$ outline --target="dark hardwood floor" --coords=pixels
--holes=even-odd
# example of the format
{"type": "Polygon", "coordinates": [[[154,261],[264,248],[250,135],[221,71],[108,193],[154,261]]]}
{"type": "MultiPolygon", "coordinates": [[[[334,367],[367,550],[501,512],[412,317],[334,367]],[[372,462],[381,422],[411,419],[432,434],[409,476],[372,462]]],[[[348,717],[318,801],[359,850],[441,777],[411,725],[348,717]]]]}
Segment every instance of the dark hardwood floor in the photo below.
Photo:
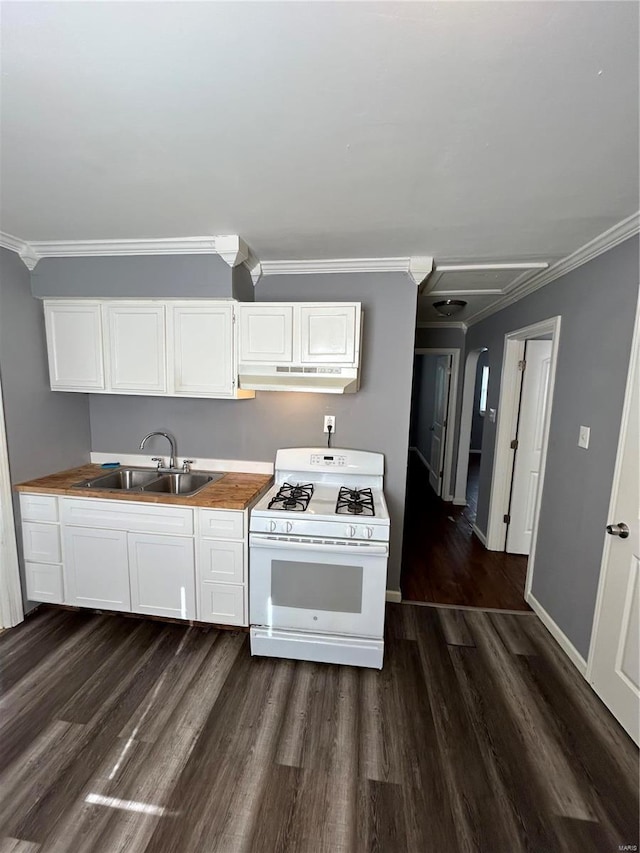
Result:
{"type": "Polygon", "coordinates": [[[409,460],[407,499],[406,503],[401,586],[403,598],[409,601],[461,606],[522,611],[531,610],[524,600],[527,557],[487,550],[472,531],[477,503],[477,481],[480,464],[471,456],[471,500],[468,507],[457,507],[438,499],[428,483],[428,472],[415,453],[410,453],[409,460]]]}
{"type": "Polygon", "coordinates": [[[555,644],[536,617],[400,605],[388,606],[385,665],[382,671],[249,657],[248,635],[44,608],[0,638],[1,684],[0,747],[0,851],[6,853],[348,853],[455,853],[466,850],[490,853],[604,853],[638,843],[638,751],[555,644]]]}

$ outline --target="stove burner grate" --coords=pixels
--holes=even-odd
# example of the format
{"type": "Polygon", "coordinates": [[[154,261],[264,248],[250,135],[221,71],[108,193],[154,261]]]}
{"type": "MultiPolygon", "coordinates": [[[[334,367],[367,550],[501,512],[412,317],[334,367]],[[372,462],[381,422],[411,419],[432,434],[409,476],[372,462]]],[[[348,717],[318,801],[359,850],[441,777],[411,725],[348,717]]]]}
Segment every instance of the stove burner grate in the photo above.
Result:
{"type": "Polygon", "coordinates": [[[336,514],[346,514],[370,516],[375,516],[373,495],[371,488],[359,489],[355,489],[347,487],[340,487],[336,507],[336,514]]]}
{"type": "Polygon", "coordinates": [[[284,482],[275,496],[271,499],[268,505],[268,509],[305,512],[313,494],[314,488],[313,484],[292,484],[284,482]]]}

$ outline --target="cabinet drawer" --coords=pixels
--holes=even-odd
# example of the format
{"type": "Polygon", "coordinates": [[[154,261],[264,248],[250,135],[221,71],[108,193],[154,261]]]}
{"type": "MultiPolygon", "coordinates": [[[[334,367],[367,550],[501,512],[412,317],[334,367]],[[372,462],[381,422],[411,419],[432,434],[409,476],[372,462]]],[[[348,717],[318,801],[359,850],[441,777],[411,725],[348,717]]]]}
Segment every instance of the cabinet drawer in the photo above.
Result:
{"type": "Polygon", "coordinates": [[[223,625],[234,625],[243,626],[247,624],[244,609],[244,599],[245,591],[244,587],[228,584],[200,582],[199,621],[211,622],[223,625]]]}
{"type": "Polygon", "coordinates": [[[24,522],[22,526],[25,561],[48,563],[61,563],[60,533],[58,525],[33,522],[24,522]]]}
{"type": "Polygon", "coordinates": [[[221,541],[210,539],[201,539],[199,549],[199,581],[218,582],[240,584],[244,583],[244,544],[240,542],[221,541]]]}
{"type": "Polygon", "coordinates": [[[24,493],[20,493],[20,502],[21,516],[23,521],[33,521],[58,522],[58,498],[54,496],[24,493]]]}
{"type": "Polygon", "coordinates": [[[40,602],[63,603],[64,599],[61,565],[51,564],[26,562],[25,567],[27,594],[28,600],[40,602]]]}
{"type": "Polygon", "coordinates": [[[240,511],[218,510],[202,510],[201,508],[199,517],[200,527],[200,536],[207,537],[230,539],[243,539],[244,535],[244,513],[240,511]]]}
{"type": "Polygon", "coordinates": [[[123,501],[108,501],[64,498],[62,502],[62,519],[65,524],[84,527],[142,532],[184,535],[193,535],[193,510],[186,507],[136,503],[123,501]]]}

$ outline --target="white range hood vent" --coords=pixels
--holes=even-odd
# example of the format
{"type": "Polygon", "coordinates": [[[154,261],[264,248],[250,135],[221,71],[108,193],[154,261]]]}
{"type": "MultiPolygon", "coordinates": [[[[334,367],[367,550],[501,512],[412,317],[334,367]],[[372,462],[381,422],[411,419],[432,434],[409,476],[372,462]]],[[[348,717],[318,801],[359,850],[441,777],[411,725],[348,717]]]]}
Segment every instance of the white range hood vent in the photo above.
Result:
{"type": "Polygon", "coordinates": [[[356,392],[359,387],[358,369],[326,366],[290,366],[276,365],[263,367],[253,364],[244,369],[240,364],[239,383],[240,389],[252,390],[306,392],[342,394],[356,392]]]}

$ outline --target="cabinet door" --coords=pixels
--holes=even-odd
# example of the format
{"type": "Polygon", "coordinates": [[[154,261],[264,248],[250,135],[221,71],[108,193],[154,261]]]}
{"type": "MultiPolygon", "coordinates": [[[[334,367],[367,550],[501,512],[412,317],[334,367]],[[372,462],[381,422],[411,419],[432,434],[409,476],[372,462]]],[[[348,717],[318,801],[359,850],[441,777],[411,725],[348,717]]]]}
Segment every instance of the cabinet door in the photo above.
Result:
{"type": "Polygon", "coordinates": [[[232,396],[234,387],[233,328],[233,306],[228,303],[195,303],[170,307],[171,316],[170,329],[171,342],[173,393],[188,396],[232,396]]]}
{"type": "Polygon", "coordinates": [[[63,572],[67,603],[74,605],[121,611],[131,611],[130,600],[127,543],[127,532],[84,528],[65,527],[64,532],[64,568],[63,572]]]}
{"type": "Polygon", "coordinates": [[[61,565],[25,562],[25,569],[27,596],[29,600],[39,602],[64,603],[61,565]]]}
{"type": "Polygon", "coordinates": [[[25,560],[30,561],[48,563],[61,563],[60,538],[59,525],[34,522],[23,522],[22,527],[24,552],[25,560]]]}
{"type": "Polygon", "coordinates": [[[299,310],[299,318],[300,350],[302,363],[329,363],[352,364],[355,359],[357,311],[355,305],[343,306],[301,306],[299,310]]]}
{"type": "Polygon", "coordinates": [[[209,581],[240,584],[244,583],[244,542],[233,542],[202,538],[199,545],[199,577],[201,581],[209,581]]]}
{"type": "Polygon", "coordinates": [[[109,303],[104,306],[108,345],[108,387],[110,391],[156,393],[166,392],[165,306],[154,303],[109,303]]]}
{"type": "Polygon", "coordinates": [[[159,535],[130,533],[128,537],[129,562],[132,612],[186,619],[196,619],[195,594],[195,573],[193,539],[159,535]]]}
{"type": "Polygon", "coordinates": [[[241,305],[239,309],[240,324],[240,362],[288,363],[292,362],[293,326],[293,307],[289,305],[241,305]]]}
{"type": "Polygon", "coordinates": [[[100,303],[92,301],[76,302],[56,301],[44,303],[45,321],[50,379],[52,390],[87,391],[105,390],[104,372],[102,326],[100,303]]]}
{"type": "Polygon", "coordinates": [[[247,625],[244,610],[244,587],[228,584],[200,582],[200,603],[199,620],[224,625],[247,625]]]}

